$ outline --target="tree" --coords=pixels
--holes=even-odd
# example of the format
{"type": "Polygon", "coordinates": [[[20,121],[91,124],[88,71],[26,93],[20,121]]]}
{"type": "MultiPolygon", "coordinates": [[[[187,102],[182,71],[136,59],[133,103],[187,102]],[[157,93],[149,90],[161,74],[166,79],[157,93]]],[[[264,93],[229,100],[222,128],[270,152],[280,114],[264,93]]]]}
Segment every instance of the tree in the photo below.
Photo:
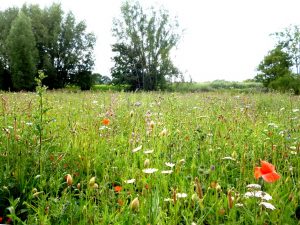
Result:
{"type": "Polygon", "coordinates": [[[121,8],[122,18],[114,20],[113,29],[113,35],[118,41],[112,46],[112,50],[115,54],[113,60],[115,65],[111,70],[114,83],[127,84],[131,85],[132,89],[155,90],[164,88],[167,76],[178,76],[179,70],[175,67],[170,58],[170,52],[178,43],[180,36],[178,32],[178,24],[175,18],[172,22],[167,11],[162,9],[156,12],[153,8],[146,14],[143,9],[137,1],[133,5],[126,1],[121,8]]]}
{"type": "Polygon", "coordinates": [[[112,81],[111,80],[108,76],[104,76],[99,73],[93,73],[92,75],[94,83],[97,84],[108,84],[112,81]]]}
{"type": "Polygon", "coordinates": [[[0,31],[1,29],[0,36],[0,89],[7,90],[11,89],[12,87],[11,75],[9,69],[9,60],[7,48],[6,43],[7,37],[9,34],[12,22],[17,17],[19,10],[16,8],[9,8],[9,9],[3,12],[0,11],[0,31]]]}
{"type": "Polygon", "coordinates": [[[291,72],[290,68],[292,65],[291,56],[290,58],[289,54],[285,53],[280,46],[277,46],[276,48],[272,50],[265,56],[263,60],[259,65],[257,69],[257,70],[261,72],[261,74],[259,74],[255,77],[255,81],[262,82],[265,87],[268,87],[270,83],[271,82],[279,78],[280,77],[286,76],[291,74],[291,72]]]}
{"type": "MultiPolygon", "coordinates": [[[[83,82],[87,81],[92,81],[91,77],[94,64],[94,59],[93,52],[96,39],[94,34],[86,32],[86,24],[82,21],[77,22],[74,15],[70,12],[66,14],[63,11],[60,4],[52,4],[50,7],[42,9],[37,5],[28,5],[24,4],[22,8],[10,8],[4,11],[0,11],[0,88],[7,90],[13,86],[10,81],[13,77],[13,68],[20,67],[27,65],[32,65],[21,61],[11,60],[12,54],[17,52],[19,48],[16,43],[22,43],[11,40],[21,38],[23,30],[17,35],[8,37],[12,28],[12,23],[18,16],[19,12],[28,18],[31,25],[31,32],[33,35],[27,41],[26,45],[33,45],[36,49],[34,58],[36,70],[42,70],[48,76],[43,81],[50,89],[55,88],[62,88],[68,84],[75,84],[81,87],[86,86],[83,82]]],[[[31,60],[30,56],[27,60],[31,60]]],[[[93,84],[89,82],[89,85],[93,84]]],[[[18,86],[16,89],[20,89],[18,86]]]]}
{"type": "Polygon", "coordinates": [[[38,70],[44,70],[47,75],[44,83],[51,88],[61,88],[68,84],[76,84],[80,86],[85,86],[86,85],[81,83],[88,80],[92,80],[91,78],[87,79],[87,76],[91,76],[91,72],[94,65],[93,51],[96,40],[94,33],[86,33],[86,24],[82,21],[77,23],[75,17],[72,12],[68,12],[65,17],[60,4],[54,4],[48,8],[41,10],[37,5],[23,6],[22,11],[29,15],[33,22],[33,28],[39,51],[39,61],[38,70]],[[80,76],[84,76],[81,80],[80,76]]]}
{"type": "Polygon", "coordinates": [[[11,69],[12,78],[12,82],[14,89],[19,90],[33,90],[35,82],[34,80],[36,73],[37,56],[37,52],[34,35],[33,34],[30,19],[24,13],[20,12],[16,18],[12,23],[11,28],[9,34],[7,38],[7,47],[8,53],[11,69]]]}
{"type": "Polygon", "coordinates": [[[295,26],[290,26],[284,29],[284,31],[278,32],[271,34],[277,38],[277,46],[283,50],[285,52],[291,56],[292,66],[296,67],[296,74],[300,75],[300,30],[299,26],[293,25],[295,26]]]}

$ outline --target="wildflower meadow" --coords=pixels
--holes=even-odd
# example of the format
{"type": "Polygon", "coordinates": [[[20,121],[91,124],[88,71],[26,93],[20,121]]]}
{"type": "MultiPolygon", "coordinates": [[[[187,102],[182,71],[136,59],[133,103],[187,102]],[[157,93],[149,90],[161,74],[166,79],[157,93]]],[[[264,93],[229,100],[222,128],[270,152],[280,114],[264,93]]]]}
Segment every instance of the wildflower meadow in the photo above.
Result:
{"type": "Polygon", "coordinates": [[[40,85],[36,93],[0,93],[1,108],[0,127],[0,223],[9,224],[194,224],[299,224],[300,212],[300,168],[299,152],[300,144],[300,96],[273,93],[247,94],[230,92],[220,93],[173,93],[155,92],[151,93],[101,92],[85,92],[69,93],[65,91],[47,91],[40,85]]]}

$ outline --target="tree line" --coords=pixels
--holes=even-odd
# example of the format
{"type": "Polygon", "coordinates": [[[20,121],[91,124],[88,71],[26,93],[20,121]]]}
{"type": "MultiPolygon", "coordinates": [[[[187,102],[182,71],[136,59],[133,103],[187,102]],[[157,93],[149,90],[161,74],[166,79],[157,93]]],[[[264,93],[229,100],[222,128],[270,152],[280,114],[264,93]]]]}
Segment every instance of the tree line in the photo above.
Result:
{"type": "Polygon", "coordinates": [[[33,90],[35,86],[35,78],[39,70],[42,70],[47,76],[43,82],[50,88],[60,88],[64,87],[68,84],[77,84],[84,89],[90,78],[92,69],[94,65],[93,50],[96,39],[94,34],[86,32],[86,25],[83,21],[77,22],[72,12],[64,13],[59,4],[52,4],[50,7],[42,9],[37,5],[25,5],[21,8],[14,7],[0,12],[0,69],[1,89],[8,90],[33,90]]]}
{"type": "MultiPolygon", "coordinates": [[[[94,63],[94,50],[96,39],[94,34],[87,32],[87,27],[84,21],[77,22],[73,12],[64,13],[60,4],[53,4],[42,9],[37,5],[30,5],[24,4],[21,8],[13,7],[0,12],[0,89],[17,91],[26,90],[32,91],[35,87],[35,78],[40,70],[48,76],[42,82],[51,89],[62,88],[68,85],[78,85],[84,90],[89,89],[94,82],[107,82],[107,77],[103,77],[99,74],[92,74],[94,63]]],[[[180,75],[179,71],[173,64],[170,58],[170,51],[175,47],[179,40],[178,23],[176,19],[171,19],[168,12],[162,9],[156,11],[152,8],[145,12],[138,2],[126,2],[121,5],[121,17],[114,19],[112,32],[117,41],[112,46],[114,67],[110,69],[114,84],[128,84],[132,90],[140,89],[151,90],[164,89],[167,78],[180,75]]]]}

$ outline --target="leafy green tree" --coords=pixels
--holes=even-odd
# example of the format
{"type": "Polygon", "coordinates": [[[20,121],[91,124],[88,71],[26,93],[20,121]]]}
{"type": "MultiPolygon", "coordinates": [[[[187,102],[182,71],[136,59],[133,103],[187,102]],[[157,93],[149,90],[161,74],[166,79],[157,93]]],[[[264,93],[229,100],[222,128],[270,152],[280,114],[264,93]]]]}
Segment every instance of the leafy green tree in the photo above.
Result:
{"type": "Polygon", "coordinates": [[[53,4],[48,8],[42,9],[37,5],[28,5],[24,4],[21,10],[29,17],[31,18],[32,25],[32,29],[35,37],[36,42],[36,46],[38,50],[38,62],[37,66],[38,70],[43,70],[47,76],[42,82],[50,88],[56,88],[60,87],[57,81],[57,75],[54,63],[54,59],[57,55],[58,43],[58,37],[61,32],[61,25],[63,18],[63,12],[59,4],[53,4]]]}
{"type": "Polygon", "coordinates": [[[86,80],[92,80],[91,78],[87,79],[86,76],[91,73],[94,65],[93,51],[96,40],[94,33],[86,33],[86,24],[81,20],[78,24],[75,17],[72,12],[67,13],[65,17],[60,4],[53,4],[48,8],[41,10],[38,5],[24,5],[22,9],[32,20],[33,28],[39,52],[39,60],[38,69],[46,72],[47,76],[44,82],[49,88],[61,88],[68,84],[76,84],[80,86],[86,84],[81,84],[86,80]],[[81,80],[80,76],[84,76],[81,80]]]}
{"type": "Polygon", "coordinates": [[[284,29],[284,31],[278,32],[276,32],[272,34],[277,40],[277,46],[283,50],[285,52],[291,56],[292,66],[296,67],[296,74],[300,75],[300,30],[299,26],[293,25],[295,26],[290,26],[284,29]]]}
{"type": "Polygon", "coordinates": [[[279,46],[269,52],[264,58],[262,62],[258,66],[257,70],[261,72],[261,73],[256,76],[255,80],[259,82],[262,82],[265,87],[268,87],[270,83],[280,77],[281,77],[292,74],[290,68],[292,65],[291,57],[286,53],[285,53],[279,46]]]}
{"type": "MultiPolygon", "coordinates": [[[[53,4],[49,7],[42,9],[37,5],[28,5],[24,4],[21,9],[17,8],[10,8],[0,13],[0,88],[7,90],[13,86],[11,80],[15,83],[16,73],[14,72],[18,66],[18,72],[22,77],[25,75],[20,73],[20,68],[32,65],[31,63],[21,61],[21,52],[18,44],[28,42],[25,46],[33,45],[36,50],[25,60],[33,61],[37,70],[42,70],[48,76],[42,82],[50,88],[62,88],[68,84],[76,84],[83,88],[86,85],[82,82],[93,81],[91,77],[94,64],[94,57],[93,52],[96,39],[94,34],[86,32],[86,24],[82,21],[77,22],[74,15],[70,12],[65,14],[60,4],[53,4]],[[19,26],[20,32],[17,36],[9,35],[12,30],[12,23],[18,16],[19,12],[28,18],[31,25],[31,33],[28,38],[24,36],[23,32],[19,26]],[[12,57],[15,57],[18,51],[20,60],[12,59],[12,57]],[[22,37],[22,42],[16,42],[15,40],[22,37]]],[[[23,87],[20,89],[30,89],[32,84],[28,84],[28,87],[23,87]]],[[[28,26],[23,27],[29,32],[28,26]]],[[[16,90],[20,88],[17,83],[16,90]]],[[[93,82],[88,82],[90,86],[93,82]]]]}
{"type": "Polygon", "coordinates": [[[145,12],[138,2],[132,4],[127,1],[122,5],[121,10],[122,15],[120,19],[115,19],[113,26],[113,36],[118,40],[112,47],[112,51],[116,54],[113,58],[115,65],[111,70],[114,83],[125,84],[129,84],[134,89],[155,90],[164,88],[167,77],[178,76],[179,70],[175,67],[170,58],[170,52],[177,44],[180,38],[178,30],[178,23],[176,19],[171,20],[168,12],[162,9],[156,12],[153,8],[148,12],[145,12]]]}
{"type": "Polygon", "coordinates": [[[7,38],[7,47],[10,64],[12,77],[12,81],[14,89],[19,90],[33,90],[35,84],[34,80],[36,73],[37,56],[37,52],[34,35],[32,29],[30,18],[26,16],[23,12],[20,12],[16,18],[12,23],[11,28],[9,34],[7,38]]]}
{"type": "Polygon", "coordinates": [[[111,80],[108,76],[104,76],[99,73],[93,73],[92,76],[95,84],[108,84],[112,81],[111,80]]]}
{"type": "Polygon", "coordinates": [[[0,11],[0,63],[0,89],[7,90],[12,89],[12,85],[11,76],[9,69],[9,60],[7,48],[6,43],[7,37],[9,34],[12,22],[17,17],[19,10],[16,8],[10,8],[4,11],[0,11]]]}

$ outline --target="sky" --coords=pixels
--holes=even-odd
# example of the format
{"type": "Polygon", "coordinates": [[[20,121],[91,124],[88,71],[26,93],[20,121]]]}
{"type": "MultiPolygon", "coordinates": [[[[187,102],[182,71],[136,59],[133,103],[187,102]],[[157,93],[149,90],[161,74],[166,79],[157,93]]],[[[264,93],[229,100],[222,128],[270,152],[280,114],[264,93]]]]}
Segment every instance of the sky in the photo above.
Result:
{"type": "MultiPolygon", "coordinates": [[[[181,29],[185,30],[176,50],[172,51],[172,58],[175,64],[183,73],[187,81],[191,79],[198,82],[218,80],[239,81],[253,78],[257,73],[256,68],[263,58],[275,45],[275,39],[269,34],[281,31],[287,26],[300,24],[300,0],[294,0],[183,0],[140,0],[141,5],[145,7],[156,6],[164,6],[173,17],[177,16],[181,29]]],[[[113,67],[111,46],[114,42],[111,31],[113,17],[120,18],[120,7],[123,0],[7,0],[0,0],[0,10],[15,6],[21,7],[25,2],[29,4],[38,4],[42,7],[49,6],[54,2],[60,3],[65,12],[72,11],[78,20],[84,20],[87,25],[87,30],[95,33],[97,40],[94,53],[96,59],[94,72],[109,76],[112,65],[113,67]]]]}

